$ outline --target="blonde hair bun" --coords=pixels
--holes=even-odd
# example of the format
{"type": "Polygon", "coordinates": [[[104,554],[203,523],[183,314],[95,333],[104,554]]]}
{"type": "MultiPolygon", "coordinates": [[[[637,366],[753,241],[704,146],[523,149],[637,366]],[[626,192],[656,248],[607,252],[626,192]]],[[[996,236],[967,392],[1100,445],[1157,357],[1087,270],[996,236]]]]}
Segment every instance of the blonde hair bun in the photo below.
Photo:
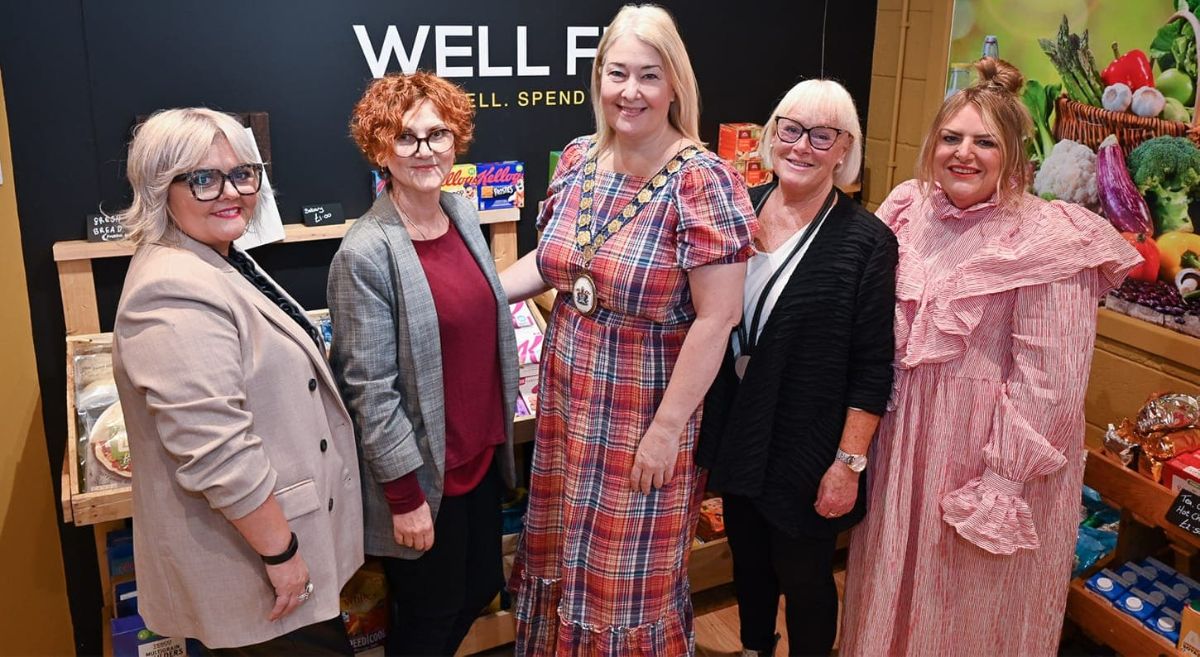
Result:
{"type": "Polygon", "coordinates": [[[1024,84],[1024,77],[1016,67],[1006,61],[994,58],[988,57],[976,61],[974,65],[978,75],[978,81],[975,86],[988,88],[1007,92],[1015,95],[1019,94],[1024,84]]]}

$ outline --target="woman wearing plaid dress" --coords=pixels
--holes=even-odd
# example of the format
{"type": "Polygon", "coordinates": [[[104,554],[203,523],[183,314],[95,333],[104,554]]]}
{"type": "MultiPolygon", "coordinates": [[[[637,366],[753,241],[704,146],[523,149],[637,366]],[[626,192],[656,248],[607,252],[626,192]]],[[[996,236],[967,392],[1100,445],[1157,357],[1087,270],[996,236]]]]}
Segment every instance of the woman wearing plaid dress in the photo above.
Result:
{"type": "Polygon", "coordinates": [[[540,381],[539,414],[526,525],[510,586],[516,593],[517,655],[636,655],[675,657],[695,652],[686,568],[702,483],[693,459],[701,401],[718,368],[731,330],[739,322],[745,266],[756,221],[743,184],[729,167],[701,147],[698,135],[698,93],[690,62],[670,14],[654,6],[627,6],[618,13],[598,46],[591,79],[597,133],[574,140],[564,149],[538,224],[544,232],[539,248],[501,275],[510,300],[521,300],[554,286],[559,292],[551,317],[540,381]]]}

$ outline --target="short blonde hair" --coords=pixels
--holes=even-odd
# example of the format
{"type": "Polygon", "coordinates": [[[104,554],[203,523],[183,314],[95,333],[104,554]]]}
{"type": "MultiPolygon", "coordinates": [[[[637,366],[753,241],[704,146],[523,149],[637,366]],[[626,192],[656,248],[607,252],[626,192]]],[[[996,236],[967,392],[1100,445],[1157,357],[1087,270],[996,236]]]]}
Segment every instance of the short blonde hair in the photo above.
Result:
{"type": "Polygon", "coordinates": [[[1033,123],[1028,111],[1018,95],[1024,84],[1023,74],[1017,68],[1007,62],[993,58],[983,58],[974,63],[979,77],[975,84],[954,94],[945,100],[933,120],[930,131],[926,136],[918,157],[916,174],[926,191],[934,182],[934,158],[941,128],[970,103],[978,109],[985,127],[996,138],[1002,157],[996,193],[1001,204],[1014,202],[1023,196],[1031,181],[1031,174],[1026,151],[1026,141],[1032,133],[1033,123]]]}
{"type": "MultiPolygon", "coordinates": [[[[194,169],[206,158],[211,147],[220,139],[224,139],[242,163],[258,163],[252,138],[238,120],[229,115],[205,107],[160,110],[136,128],[129,149],[126,171],[133,193],[133,202],[127,210],[119,215],[128,239],[139,245],[147,243],[179,243],[180,231],[169,215],[167,205],[169,188],[176,176],[194,169]]],[[[249,225],[258,221],[263,194],[270,193],[265,183],[258,193],[259,203],[249,225]]]]}
{"type": "Polygon", "coordinates": [[[764,127],[759,146],[759,154],[766,168],[774,168],[771,146],[777,134],[777,117],[782,116],[796,120],[806,127],[826,126],[840,129],[850,136],[851,142],[844,160],[834,171],[834,183],[839,186],[850,184],[859,178],[863,154],[862,131],[855,103],[848,91],[840,83],[827,79],[810,79],[798,83],[787,92],[772,112],[764,127]]]}
{"type": "Polygon", "coordinates": [[[686,138],[698,144],[703,144],[699,136],[700,104],[698,86],[689,57],[674,20],[664,8],[649,4],[625,6],[619,11],[605,31],[599,43],[593,63],[591,87],[592,102],[596,125],[597,151],[601,153],[610,147],[613,138],[611,128],[604,119],[600,89],[607,52],[613,43],[623,36],[631,35],[655,49],[663,60],[665,69],[676,98],[668,112],[668,123],[686,138]]]}

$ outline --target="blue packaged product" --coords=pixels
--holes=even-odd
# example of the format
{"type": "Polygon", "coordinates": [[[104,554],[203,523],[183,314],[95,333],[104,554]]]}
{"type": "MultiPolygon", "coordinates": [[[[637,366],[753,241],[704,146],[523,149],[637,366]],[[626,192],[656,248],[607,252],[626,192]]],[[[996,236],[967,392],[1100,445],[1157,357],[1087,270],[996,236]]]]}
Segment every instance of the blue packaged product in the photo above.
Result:
{"type": "Polygon", "coordinates": [[[1112,571],[1115,575],[1117,583],[1124,588],[1128,589],[1138,585],[1138,576],[1137,572],[1129,567],[1130,564],[1125,564],[1112,571]]]}
{"type": "Polygon", "coordinates": [[[1135,587],[1123,594],[1113,605],[1117,608],[1140,621],[1146,620],[1157,612],[1163,601],[1162,593],[1150,593],[1135,587]]]}
{"type": "Polygon", "coordinates": [[[1178,577],[1178,572],[1173,568],[1167,565],[1161,561],[1153,557],[1148,557],[1141,562],[1142,567],[1152,567],[1156,569],[1158,573],[1158,581],[1170,580],[1173,581],[1178,577]]]}
{"type": "Polygon", "coordinates": [[[1156,573],[1151,573],[1133,562],[1129,562],[1121,566],[1117,571],[1129,589],[1135,586],[1147,589],[1152,587],[1155,580],[1156,573]]]}
{"type": "Polygon", "coordinates": [[[1179,632],[1181,625],[1181,618],[1179,613],[1168,609],[1161,609],[1143,621],[1144,625],[1152,631],[1168,640],[1173,646],[1178,644],[1179,638],[1179,632]]]}
{"type": "Polygon", "coordinates": [[[1086,581],[1085,586],[1090,590],[1110,601],[1111,603],[1116,604],[1120,597],[1125,593],[1127,589],[1120,581],[1116,573],[1110,570],[1104,569],[1094,575],[1086,581]]]}
{"type": "Polygon", "coordinates": [[[1180,583],[1171,583],[1160,581],[1155,583],[1154,591],[1161,593],[1164,597],[1164,606],[1180,614],[1184,605],[1191,597],[1190,592],[1184,584],[1180,583]]]}
{"type": "Polygon", "coordinates": [[[1181,573],[1176,573],[1175,582],[1185,585],[1189,589],[1190,593],[1189,597],[1192,599],[1200,598],[1200,584],[1191,578],[1181,573]]]}

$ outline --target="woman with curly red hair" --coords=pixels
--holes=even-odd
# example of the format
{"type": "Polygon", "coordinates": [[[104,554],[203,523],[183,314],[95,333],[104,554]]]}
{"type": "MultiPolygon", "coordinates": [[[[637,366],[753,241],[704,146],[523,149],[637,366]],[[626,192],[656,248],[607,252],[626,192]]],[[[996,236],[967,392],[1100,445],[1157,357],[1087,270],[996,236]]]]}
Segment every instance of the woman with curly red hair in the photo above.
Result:
{"type": "Polygon", "coordinates": [[[478,613],[494,598],[502,583],[500,509],[501,486],[513,482],[512,417],[516,391],[516,346],[508,308],[474,205],[462,196],[441,193],[442,181],[472,140],[474,111],[467,95],[458,87],[434,75],[422,72],[409,75],[390,75],[372,82],[355,108],[350,132],[366,158],[383,171],[388,189],[348,231],[331,265],[327,293],[336,336],[330,358],[361,445],[366,553],[382,557],[393,604],[386,652],[390,655],[454,654],[478,613]]]}

